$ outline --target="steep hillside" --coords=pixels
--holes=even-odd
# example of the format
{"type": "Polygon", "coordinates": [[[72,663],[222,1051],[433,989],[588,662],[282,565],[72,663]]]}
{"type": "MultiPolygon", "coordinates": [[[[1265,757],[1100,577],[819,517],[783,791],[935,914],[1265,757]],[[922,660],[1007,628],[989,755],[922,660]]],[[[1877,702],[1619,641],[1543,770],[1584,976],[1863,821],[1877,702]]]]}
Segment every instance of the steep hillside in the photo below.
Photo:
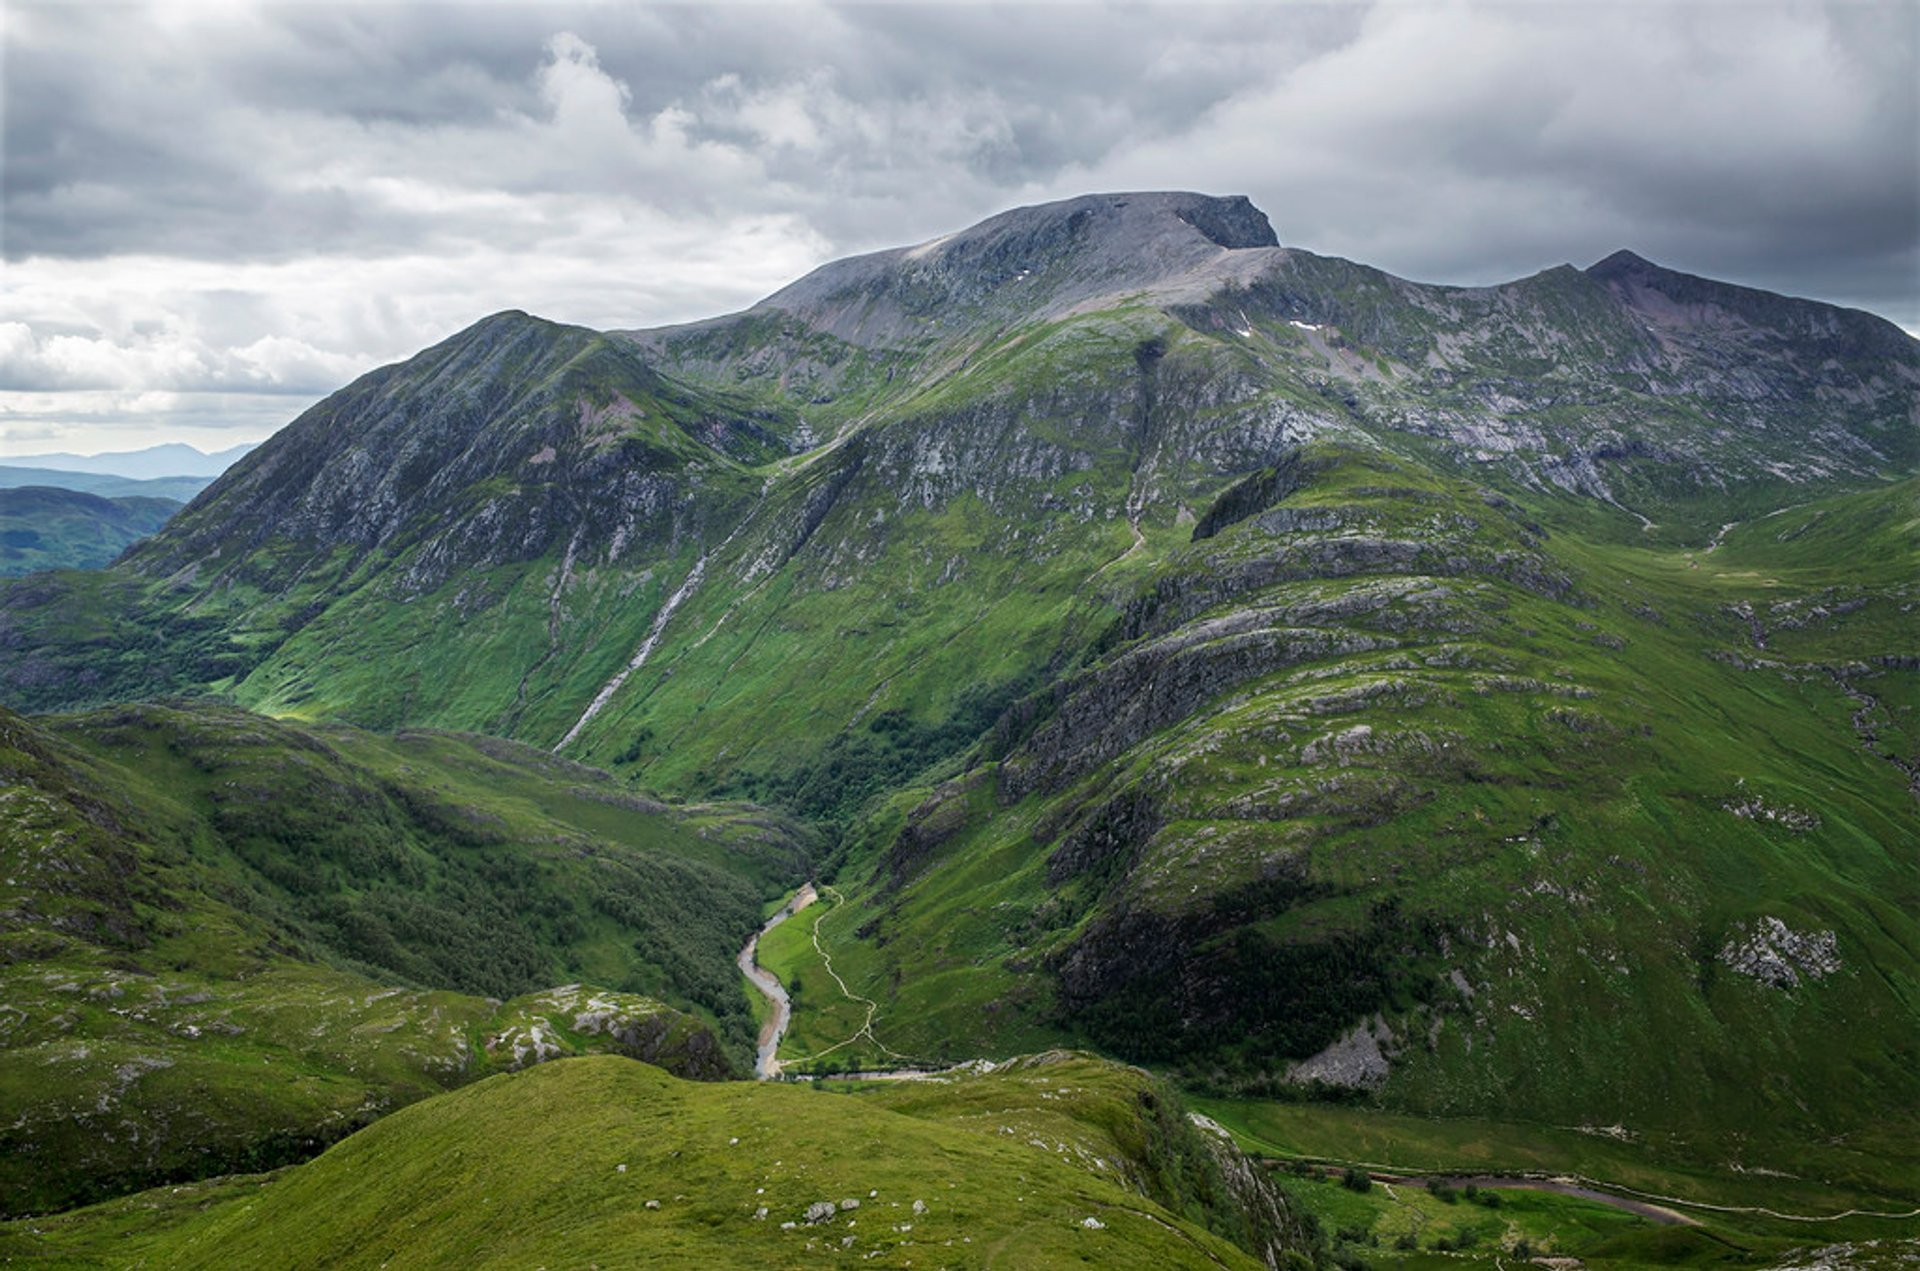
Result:
{"type": "Polygon", "coordinates": [[[916,1089],[910,1101],[819,1093],[780,1085],[696,1085],[624,1059],[582,1059],[549,1064],[419,1104],[351,1137],[314,1162],[280,1174],[146,1196],[51,1220],[0,1227],[0,1257],[63,1260],[74,1266],[119,1265],[130,1256],[169,1266],[377,1267],[401,1256],[411,1265],[758,1266],[807,1264],[1226,1267],[1305,1265],[1312,1248],[1296,1209],[1227,1144],[1190,1125],[1140,1074],[1091,1060],[1052,1055],[999,1072],[916,1089]]]}
{"type": "Polygon", "coordinates": [[[703,1079],[734,1074],[752,1025],[735,983],[731,955],[758,920],[760,896],[805,868],[806,836],[748,808],[672,808],[636,798],[595,772],[507,743],[418,732],[384,739],[342,728],[301,729],[228,710],[144,707],[35,723],[0,713],[0,856],[5,866],[0,1025],[0,1209],[48,1209],[144,1185],[296,1160],[391,1108],[488,1073],[586,1049],[619,1049],[703,1079]]]}
{"type": "Polygon", "coordinates": [[[110,579],[47,580],[8,595],[2,639],[17,651],[8,700],[24,706],[120,701],[193,685],[231,686],[242,701],[316,713],[346,713],[375,726],[430,722],[539,736],[561,728],[591,695],[604,668],[575,666],[580,649],[637,605],[658,604],[676,573],[729,524],[759,485],[741,466],[775,444],[748,412],[722,409],[662,382],[621,342],[509,312],[487,320],[405,363],[373,372],[314,408],[232,468],[176,518],[165,541],[144,543],[110,579]],[[76,649],[71,636],[82,629],[95,637],[76,649]]]}
{"type": "Polygon", "coordinates": [[[177,500],[141,496],[106,498],[71,490],[42,486],[0,487],[0,576],[13,576],[49,569],[95,569],[109,564],[128,546],[158,529],[182,506],[177,500]]]}
{"type": "MultiPolygon", "coordinates": [[[[1732,531],[1713,555],[1602,549],[1538,538],[1465,490],[1356,456],[1309,451],[1316,474],[1275,506],[1194,545],[1126,610],[1093,663],[1011,710],[951,780],[897,797],[858,828],[838,880],[849,904],[813,922],[850,994],[878,1002],[871,1042],[833,1052],[834,1065],[965,1056],[1067,1036],[1180,1069],[1210,1087],[1259,1094],[1317,1082],[1437,1115],[1500,1115],[1676,1136],[1713,1155],[1733,1129],[1785,1168],[1807,1169],[1811,1138],[1845,1151],[1819,1157],[1840,1171],[1911,1141],[1920,958],[1920,835],[1915,831],[1920,682],[1912,642],[1920,487],[1835,499],[1732,531]],[[1824,529],[1859,551],[1796,567],[1817,552],[1794,544],[1824,529]]],[[[827,1014],[795,1024],[794,1059],[837,1040],[808,945],[786,966],[827,1014]]]]}

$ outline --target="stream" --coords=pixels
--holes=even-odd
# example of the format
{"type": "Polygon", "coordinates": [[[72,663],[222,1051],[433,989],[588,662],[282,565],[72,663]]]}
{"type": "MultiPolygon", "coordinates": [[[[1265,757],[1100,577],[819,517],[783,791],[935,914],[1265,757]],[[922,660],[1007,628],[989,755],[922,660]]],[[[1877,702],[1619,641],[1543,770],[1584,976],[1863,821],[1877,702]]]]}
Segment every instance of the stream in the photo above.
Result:
{"type": "Polygon", "coordinates": [[[756,956],[759,939],[817,898],[813,885],[809,883],[801,887],[790,900],[749,939],[736,959],[740,969],[772,1005],[772,1013],[763,1024],[758,1037],[754,1075],[757,1080],[770,1080],[780,1075],[780,1064],[775,1055],[791,1021],[791,1005],[789,996],[778,978],[757,963],[756,956]]]}

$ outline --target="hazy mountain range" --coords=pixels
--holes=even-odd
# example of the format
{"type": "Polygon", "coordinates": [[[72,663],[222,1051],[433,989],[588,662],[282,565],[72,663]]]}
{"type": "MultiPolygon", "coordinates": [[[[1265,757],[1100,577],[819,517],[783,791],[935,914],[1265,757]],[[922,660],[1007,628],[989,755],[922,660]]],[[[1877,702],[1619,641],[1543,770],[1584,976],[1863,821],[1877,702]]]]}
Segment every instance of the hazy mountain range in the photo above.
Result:
{"type": "Polygon", "coordinates": [[[4,456],[4,466],[50,469],[64,472],[129,478],[142,480],[169,477],[216,477],[255,447],[254,443],[242,444],[209,454],[183,443],[167,443],[132,451],[86,455],[58,452],[4,456]]]}

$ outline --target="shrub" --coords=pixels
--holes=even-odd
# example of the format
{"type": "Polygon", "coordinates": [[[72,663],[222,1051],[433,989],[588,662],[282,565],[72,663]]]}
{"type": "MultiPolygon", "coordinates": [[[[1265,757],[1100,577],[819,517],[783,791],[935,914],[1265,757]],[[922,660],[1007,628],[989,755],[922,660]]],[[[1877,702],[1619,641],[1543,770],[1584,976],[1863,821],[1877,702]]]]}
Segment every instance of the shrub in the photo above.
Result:
{"type": "Polygon", "coordinates": [[[1341,1181],[1343,1186],[1350,1190],[1360,1193],[1365,1193],[1371,1190],[1372,1182],[1370,1175],[1366,1171],[1353,1167],[1347,1167],[1343,1173],[1341,1181]]]}

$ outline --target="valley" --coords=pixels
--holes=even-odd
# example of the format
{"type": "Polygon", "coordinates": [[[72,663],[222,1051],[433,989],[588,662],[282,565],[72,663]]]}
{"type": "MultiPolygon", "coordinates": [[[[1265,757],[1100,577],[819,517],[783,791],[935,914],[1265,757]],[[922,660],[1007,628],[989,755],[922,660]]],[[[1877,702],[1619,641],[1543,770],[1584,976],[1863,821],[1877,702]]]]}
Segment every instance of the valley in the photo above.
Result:
{"type": "Polygon", "coordinates": [[[104,1266],[115,1241],[160,1265],[233,1265],[325,1211],[346,1263],[376,1265],[417,1238],[426,1261],[619,1243],[689,1264],[865,1257],[1035,1264],[1132,1250],[1155,1265],[1432,1265],[1562,1256],[1596,1266],[1791,1264],[1796,1248],[1847,1243],[1842,1265],[1898,1264],[1920,1229],[1920,344],[1873,316],[1674,273],[1628,253],[1487,288],[1432,287],[1286,245],[1247,199],[1129,193],[1018,209],[930,243],[829,264],[740,314],[651,331],[589,331],[507,311],[344,387],[245,457],[110,568],[0,580],[0,719],[8,1019],[0,1034],[7,1254],[104,1266]],[[1552,1178],[1684,1215],[1681,1223],[1531,1186],[1552,1178]],[[435,1199],[449,1188],[499,1199],[497,1215],[435,1199]],[[286,1065],[286,1089],[241,1074],[286,1065]]]}

